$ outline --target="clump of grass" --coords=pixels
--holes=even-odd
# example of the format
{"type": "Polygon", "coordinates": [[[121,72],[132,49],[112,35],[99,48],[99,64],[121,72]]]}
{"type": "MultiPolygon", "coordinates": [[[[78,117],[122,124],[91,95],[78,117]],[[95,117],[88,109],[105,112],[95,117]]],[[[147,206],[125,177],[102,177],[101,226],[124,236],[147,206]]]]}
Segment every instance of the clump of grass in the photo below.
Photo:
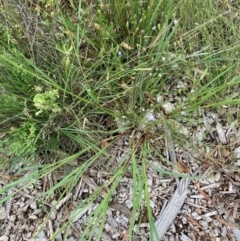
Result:
{"type": "MultiPolygon", "coordinates": [[[[1,152],[12,161],[2,163],[7,173],[13,170],[20,174],[34,165],[35,180],[40,179],[62,166],[66,166],[77,159],[80,166],[46,191],[42,199],[47,200],[53,194],[60,199],[71,191],[84,173],[103,157],[108,158],[107,148],[112,145],[109,141],[103,149],[100,144],[106,140],[114,141],[125,133],[143,132],[140,140],[133,139],[130,144],[131,150],[115,170],[107,170],[113,174],[108,183],[88,197],[74,212],[78,213],[97,199],[103,187],[109,187],[109,192],[89,219],[80,240],[92,239],[95,227],[103,230],[107,208],[113,194],[121,178],[128,169],[132,170],[134,204],[129,230],[129,240],[132,240],[135,218],[134,214],[139,210],[143,192],[148,212],[148,219],[151,226],[151,241],[156,233],[150,206],[146,169],[149,156],[162,156],[156,148],[151,146],[151,140],[166,135],[158,128],[171,120],[175,120],[193,123],[192,116],[196,118],[199,108],[207,110],[212,109],[218,110],[223,105],[237,105],[239,99],[231,90],[238,91],[237,87],[239,83],[238,62],[239,39],[236,27],[238,19],[236,12],[237,6],[233,6],[202,1],[193,5],[191,1],[124,1],[117,3],[113,0],[97,1],[72,1],[60,4],[56,1],[36,1],[24,2],[15,0],[13,5],[7,3],[1,6],[0,25],[2,29],[0,43],[0,82],[1,86],[0,111],[0,122],[4,136],[1,152]],[[177,94],[174,87],[180,81],[186,83],[195,91],[190,93],[187,88],[177,95],[183,97],[179,103],[168,99],[177,94]],[[168,101],[176,103],[175,111],[167,116],[155,118],[157,114],[162,112],[161,106],[168,101]],[[159,95],[164,97],[160,104],[157,100],[159,95]],[[46,158],[39,164],[40,155],[46,158]],[[151,112],[151,120],[145,117],[151,112]]],[[[170,124],[172,134],[179,143],[186,138],[170,124]]],[[[73,218],[51,237],[70,227],[73,218]]],[[[98,240],[102,239],[99,231],[98,240]]]]}

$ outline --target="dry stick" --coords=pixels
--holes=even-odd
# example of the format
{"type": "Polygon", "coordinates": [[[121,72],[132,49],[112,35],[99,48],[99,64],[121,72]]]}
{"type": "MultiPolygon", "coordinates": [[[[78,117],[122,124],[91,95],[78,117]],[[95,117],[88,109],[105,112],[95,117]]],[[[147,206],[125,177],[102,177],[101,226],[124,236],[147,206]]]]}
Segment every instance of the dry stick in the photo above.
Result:
{"type": "Polygon", "coordinates": [[[201,225],[199,224],[197,220],[189,216],[185,215],[182,216],[184,217],[189,221],[191,222],[202,230],[205,231],[201,225]]]}
{"type": "MultiPolygon", "coordinates": [[[[183,204],[187,195],[188,191],[189,179],[183,178],[179,183],[175,192],[168,203],[166,207],[161,213],[161,214],[156,221],[155,224],[159,238],[163,238],[164,235],[180,211],[183,204]]],[[[156,237],[154,237],[154,241],[158,241],[156,237]]]]}
{"type": "MultiPolygon", "coordinates": [[[[183,178],[180,182],[178,177],[176,177],[177,187],[174,194],[173,195],[167,205],[166,208],[162,209],[160,214],[158,218],[155,223],[158,235],[161,239],[164,235],[180,211],[188,192],[189,179],[183,178]]],[[[166,134],[165,142],[166,142],[167,149],[167,153],[169,153],[170,159],[177,167],[177,161],[173,143],[170,129],[166,126],[168,125],[164,125],[164,129],[166,134]]],[[[157,239],[155,235],[154,237],[154,241],[158,240],[157,239]]]]}
{"type": "Polygon", "coordinates": [[[68,193],[64,198],[60,200],[58,204],[57,204],[55,208],[57,209],[55,210],[59,210],[62,206],[72,195],[72,193],[68,193]]]}

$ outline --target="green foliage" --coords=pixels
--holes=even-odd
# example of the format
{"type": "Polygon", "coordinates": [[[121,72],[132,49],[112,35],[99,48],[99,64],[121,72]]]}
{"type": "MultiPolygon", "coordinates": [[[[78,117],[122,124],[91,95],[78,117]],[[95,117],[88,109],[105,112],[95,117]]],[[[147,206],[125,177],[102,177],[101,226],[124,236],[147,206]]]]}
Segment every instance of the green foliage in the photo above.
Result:
{"type": "Polygon", "coordinates": [[[11,127],[9,132],[2,142],[3,146],[7,149],[7,154],[11,156],[19,156],[17,157],[23,156],[27,156],[33,154],[34,154],[37,149],[35,145],[36,135],[37,135],[36,131],[37,131],[35,123],[29,122],[28,121],[23,123],[20,127],[11,127]]]}
{"type": "Polygon", "coordinates": [[[37,112],[36,113],[37,116],[42,113],[44,112],[45,114],[48,112],[59,113],[61,110],[56,102],[56,101],[59,97],[58,90],[50,90],[52,91],[47,91],[43,93],[37,93],[34,97],[33,99],[34,105],[39,111],[37,112]]]}

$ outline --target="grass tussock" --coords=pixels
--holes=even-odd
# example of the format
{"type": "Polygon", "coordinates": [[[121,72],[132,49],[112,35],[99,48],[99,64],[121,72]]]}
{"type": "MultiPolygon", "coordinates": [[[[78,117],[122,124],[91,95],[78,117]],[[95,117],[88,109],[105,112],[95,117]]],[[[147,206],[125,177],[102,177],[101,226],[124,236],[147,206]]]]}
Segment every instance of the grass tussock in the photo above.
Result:
{"type": "MultiPolygon", "coordinates": [[[[81,211],[97,199],[104,187],[110,190],[86,223],[81,240],[90,240],[94,233],[95,228],[102,230],[106,217],[107,208],[115,189],[125,173],[130,171],[133,179],[134,203],[129,230],[129,240],[132,240],[132,232],[135,222],[134,216],[139,208],[143,196],[147,207],[148,219],[154,234],[154,224],[150,206],[146,171],[149,158],[162,158],[162,144],[153,146],[150,141],[161,139],[165,134],[161,126],[168,125],[177,144],[181,146],[187,139],[174,124],[176,120],[191,128],[195,128],[200,117],[199,110],[221,112],[223,106],[228,106],[228,111],[223,113],[226,122],[237,118],[235,110],[239,102],[239,18],[237,1],[194,1],[189,0],[135,1],[116,1],[112,0],[92,1],[37,1],[3,1],[0,5],[0,93],[1,157],[0,166],[3,171],[20,178],[15,184],[27,182],[24,173],[31,173],[28,178],[29,183],[39,180],[61,167],[68,166],[77,161],[78,165],[61,180],[49,187],[40,199],[47,201],[52,194],[60,199],[73,190],[81,177],[94,165],[103,165],[112,176],[101,188],[85,199],[77,210],[81,211]],[[140,138],[132,138],[129,144],[131,151],[114,169],[106,160],[110,160],[109,149],[118,139],[130,134],[135,135],[139,130],[142,134],[140,138]],[[160,115],[163,105],[169,102],[175,105],[174,111],[167,115],[160,115]],[[176,87],[180,83],[184,84],[180,89],[176,87]]],[[[194,143],[189,143],[192,150],[197,151],[198,147],[194,143]]],[[[54,236],[71,225],[71,220],[54,236]]],[[[163,175],[176,175],[173,168],[169,173],[163,175]]],[[[2,192],[14,185],[10,183],[2,192]]],[[[99,231],[98,240],[102,237],[99,231]]],[[[203,146],[208,145],[203,140],[203,146]]]]}

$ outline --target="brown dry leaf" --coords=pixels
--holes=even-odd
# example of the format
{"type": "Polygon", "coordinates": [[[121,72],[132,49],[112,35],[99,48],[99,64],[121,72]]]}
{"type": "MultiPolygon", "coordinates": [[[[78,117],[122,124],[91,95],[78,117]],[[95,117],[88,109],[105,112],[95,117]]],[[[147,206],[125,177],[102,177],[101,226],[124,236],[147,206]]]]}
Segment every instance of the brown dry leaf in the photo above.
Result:
{"type": "Polygon", "coordinates": [[[109,207],[117,210],[124,214],[127,218],[130,218],[131,216],[131,212],[127,207],[120,203],[114,202],[110,204],[109,207]]]}
{"type": "Polygon", "coordinates": [[[153,95],[149,93],[145,93],[145,95],[149,98],[152,103],[155,103],[156,99],[153,95]]]}
{"type": "Polygon", "coordinates": [[[225,158],[229,156],[230,154],[231,153],[227,150],[225,150],[227,149],[223,147],[222,150],[222,156],[225,158]]]}
{"type": "Polygon", "coordinates": [[[183,160],[178,159],[177,166],[177,168],[179,172],[190,173],[190,171],[187,165],[183,162],[181,161],[183,160]]]}
{"type": "Polygon", "coordinates": [[[108,141],[104,140],[102,140],[99,144],[100,148],[107,148],[111,145],[110,144],[108,141]]]}
{"type": "Polygon", "coordinates": [[[9,181],[11,179],[10,175],[2,175],[1,173],[0,177],[9,181]]]}
{"type": "Polygon", "coordinates": [[[206,163],[201,167],[204,171],[205,170],[212,166],[212,164],[210,163],[206,163]]]}
{"type": "Polygon", "coordinates": [[[126,241],[129,233],[129,229],[127,231],[126,229],[126,233],[125,231],[123,238],[122,239],[122,241],[126,241]]]}

